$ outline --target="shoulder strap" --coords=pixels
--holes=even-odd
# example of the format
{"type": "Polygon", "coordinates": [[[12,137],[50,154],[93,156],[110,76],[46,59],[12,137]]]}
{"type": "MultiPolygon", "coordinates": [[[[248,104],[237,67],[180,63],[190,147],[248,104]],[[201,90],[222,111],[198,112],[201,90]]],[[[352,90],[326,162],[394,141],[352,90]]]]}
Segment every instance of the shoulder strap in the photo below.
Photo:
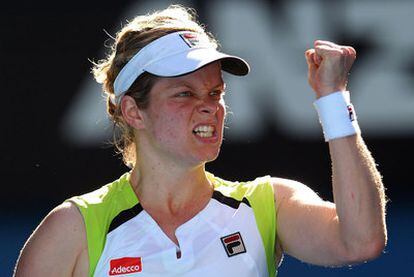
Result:
{"type": "Polygon", "coordinates": [[[93,276],[96,267],[104,248],[109,227],[113,219],[124,210],[131,208],[138,203],[138,201],[129,183],[129,173],[126,173],[117,180],[94,191],[80,196],[76,196],[66,200],[75,204],[80,211],[83,217],[85,225],[88,245],[89,265],[89,276],[93,276]]]}
{"type": "Polygon", "coordinates": [[[242,201],[245,197],[252,207],[255,217],[258,229],[260,233],[264,247],[265,247],[269,276],[276,276],[275,253],[276,231],[276,217],[273,187],[270,180],[270,176],[262,177],[250,182],[243,183],[226,181],[209,174],[209,178],[213,180],[215,187],[227,196],[234,198],[239,201],[242,201]]]}

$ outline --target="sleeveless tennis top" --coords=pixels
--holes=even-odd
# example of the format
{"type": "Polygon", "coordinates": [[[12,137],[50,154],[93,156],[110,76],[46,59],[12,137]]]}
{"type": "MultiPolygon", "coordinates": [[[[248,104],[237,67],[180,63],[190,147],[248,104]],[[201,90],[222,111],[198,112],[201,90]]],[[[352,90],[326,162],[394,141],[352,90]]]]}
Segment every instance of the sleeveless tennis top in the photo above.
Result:
{"type": "Polygon", "coordinates": [[[68,200],[76,204],[82,214],[86,229],[89,259],[89,276],[123,276],[127,277],[144,276],[238,276],[276,276],[275,258],[276,220],[273,189],[268,176],[259,178],[250,182],[228,182],[208,173],[208,177],[214,186],[213,196],[204,209],[191,219],[178,227],[175,234],[179,243],[179,247],[169,239],[153,219],[141,206],[129,182],[129,173],[126,173],[117,180],[94,191],[68,200]],[[177,258],[177,251],[181,252],[181,257],[177,258]]]}

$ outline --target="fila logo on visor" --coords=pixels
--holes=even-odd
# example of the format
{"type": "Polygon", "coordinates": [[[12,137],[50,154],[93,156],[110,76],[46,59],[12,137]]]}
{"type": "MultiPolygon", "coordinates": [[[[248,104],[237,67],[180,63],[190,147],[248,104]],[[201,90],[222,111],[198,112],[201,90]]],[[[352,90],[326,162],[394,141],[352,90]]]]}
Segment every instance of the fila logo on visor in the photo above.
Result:
{"type": "Polygon", "coordinates": [[[121,258],[110,260],[110,267],[109,274],[110,276],[123,275],[141,272],[142,270],[142,261],[141,257],[123,257],[125,258],[121,258]]]}
{"type": "Polygon", "coordinates": [[[190,48],[201,47],[205,46],[208,47],[208,40],[205,38],[203,38],[199,35],[195,33],[184,33],[179,35],[190,48]]]}
{"type": "Polygon", "coordinates": [[[240,232],[238,232],[226,236],[221,238],[223,245],[228,256],[229,257],[231,257],[246,252],[246,249],[241,236],[240,232]]]}

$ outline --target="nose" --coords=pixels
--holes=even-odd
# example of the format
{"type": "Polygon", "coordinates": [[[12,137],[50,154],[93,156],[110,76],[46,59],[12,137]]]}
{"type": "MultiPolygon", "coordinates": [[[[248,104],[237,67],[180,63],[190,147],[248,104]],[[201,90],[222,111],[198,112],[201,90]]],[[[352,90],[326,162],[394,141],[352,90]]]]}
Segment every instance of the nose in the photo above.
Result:
{"type": "Polygon", "coordinates": [[[219,107],[219,103],[217,101],[210,99],[206,99],[202,100],[198,108],[199,112],[202,113],[210,114],[214,114],[218,111],[219,107]]]}

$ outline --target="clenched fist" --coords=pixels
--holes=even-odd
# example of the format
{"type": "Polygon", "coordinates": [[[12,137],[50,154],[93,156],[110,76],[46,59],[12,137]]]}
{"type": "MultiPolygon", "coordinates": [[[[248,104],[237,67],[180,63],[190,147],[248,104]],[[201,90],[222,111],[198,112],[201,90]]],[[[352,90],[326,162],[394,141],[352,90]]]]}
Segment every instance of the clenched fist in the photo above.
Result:
{"type": "Polygon", "coordinates": [[[349,46],[342,46],[328,41],[316,40],[314,44],[314,48],[306,51],[305,54],[308,66],[308,80],[310,85],[315,92],[317,98],[324,96],[337,91],[345,91],[346,89],[348,78],[348,74],[352,65],[356,58],[356,52],[354,48],[349,46]]]}

